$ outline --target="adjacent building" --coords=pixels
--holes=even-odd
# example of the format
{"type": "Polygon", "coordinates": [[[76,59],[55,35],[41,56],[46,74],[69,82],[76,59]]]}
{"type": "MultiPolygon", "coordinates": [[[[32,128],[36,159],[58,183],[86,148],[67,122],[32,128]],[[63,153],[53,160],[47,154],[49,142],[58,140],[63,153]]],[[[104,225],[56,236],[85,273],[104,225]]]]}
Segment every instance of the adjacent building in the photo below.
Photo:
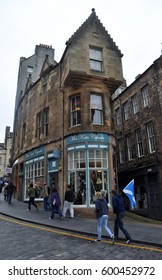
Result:
{"type": "Polygon", "coordinates": [[[114,95],[113,105],[114,111],[115,131],[117,143],[116,157],[118,164],[118,184],[121,190],[133,179],[135,183],[135,193],[137,204],[135,211],[140,214],[145,215],[151,218],[162,220],[162,141],[161,143],[162,135],[162,55],[142,74],[137,76],[135,81],[118,95],[114,95]]]}
{"type": "Polygon", "coordinates": [[[28,199],[27,193],[27,189],[31,181],[37,185],[39,196],[36,200],[41,201],[41,190],[44,180],[52,187],[55,186],[58,190],[63,201],[65,191],[67,184],[71,184],[75,193],[75,211],[86,213],[91,211],[94,207],[95,195],[95,190],[102,190],[103,194],[110,204],[111,189],[115,186],[116,179],[115,146],[116,145],[113,118],[112,95],[124,82],[122,67],[122,54],[98,18],[93,8],[92,12],[85,22],[81,25],[66,43],[66,48],[59,63],[53,63],[49,58],[49,54],[45,57],[40,70],[39,77],[33,80],[35,69],[30,63],[26,63],[26,70],[31,65],[30,74],[26,82],[24,79],[24,75],[20,76],[23,59],[20,64],[15,108],[14,127],[13,156],[13,178],[17,188],[18,199],[25,201],[28,199]]]}
{"type": "Polygon", "coordinates": [[[14,133],[10,132],[10,128],[8,125],[5,130],[5,139],[4,143],[0,143],[0,178],[9,176],[12,172],[12,171],[11,164],[12,166],[11,158],[12,142],[13,138],[13,134],[14,133]]]}

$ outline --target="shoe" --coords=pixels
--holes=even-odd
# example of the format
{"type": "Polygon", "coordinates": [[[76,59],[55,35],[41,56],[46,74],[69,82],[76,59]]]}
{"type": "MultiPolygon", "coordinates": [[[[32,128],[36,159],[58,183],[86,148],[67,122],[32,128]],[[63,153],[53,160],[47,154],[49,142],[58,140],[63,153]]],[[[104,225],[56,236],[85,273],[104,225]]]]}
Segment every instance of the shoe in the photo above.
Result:
{"type": "Polygon", "coordinates": [[[59,219],[63,220],[65,218],[63,216],[59,219]]]}
{"type": "Polygon", "coordinates": [[[27,211],[30,211],[28,208],[27,211]]]}
{"type": "Polygon", "coordinates": [[[111,237],[112,244],[116,243],[115,242],[115,238],[114,233],[111,237]]]}
{"type": "Polygon", "coordinates": [[[101,242],[101,240],[100,239],[96,239],[95,242],[101,242]]]}
{"type": "Polygon", "coordinates": [[[127,239],[126,242],[126,244],[129,244],[131,240],[132,239],[127,239]]]}

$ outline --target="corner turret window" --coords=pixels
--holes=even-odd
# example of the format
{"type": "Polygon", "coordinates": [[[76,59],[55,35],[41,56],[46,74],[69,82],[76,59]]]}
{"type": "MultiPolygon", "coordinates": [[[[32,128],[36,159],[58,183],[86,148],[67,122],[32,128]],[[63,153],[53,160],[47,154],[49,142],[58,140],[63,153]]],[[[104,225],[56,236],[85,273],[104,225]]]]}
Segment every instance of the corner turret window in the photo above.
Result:
{"type": "Polygon", "coordinates": [[[102,72],[103,70],[103,64],[102,49],[90,47],[89,49],[89,53],[90,69],[93,70],[102,72]]]}
{"type": "Polygon", "coordinates": [[[76,95],[77,96],[73,96],[71,99],[71,126],[73,126],[80,125],[81,123],[81,102],[80,95],[76,95]]]}
{"type": "Polygon", "coordinates": [[[102,125],[103,123],[103,110],[102,97],[99,95],[91,94],[90,98],[91,114],[91,121],[93,124],[102,125]]]}

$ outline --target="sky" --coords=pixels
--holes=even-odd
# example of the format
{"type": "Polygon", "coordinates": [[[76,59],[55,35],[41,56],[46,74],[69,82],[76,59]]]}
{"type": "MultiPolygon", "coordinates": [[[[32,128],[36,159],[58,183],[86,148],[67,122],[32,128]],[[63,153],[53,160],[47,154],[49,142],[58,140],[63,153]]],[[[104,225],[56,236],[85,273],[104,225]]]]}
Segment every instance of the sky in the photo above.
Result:
{"type": "Polygon", "coordinates": [[[13,132],[13,124],[15,100],[20,56],[29,57],[33,55],[35,50],[35,46],[40,44],[51,45],[55,50],[55,60],[59,62],[66,46],[65,43],[90,15],[93,7],[99,19],[118,47],[124,55],[122,59],[124,77],[129,85],[133,82],[136,76],[143,73],[162,53],[162,0],[67,0],[0,0],[0,34],[1,38],[0,47],[0,64],[1,62],[0,73],[1,80],[0,87],[0,143],[4,142],[6,126],[10,126],[10,131],[13,132]]]}

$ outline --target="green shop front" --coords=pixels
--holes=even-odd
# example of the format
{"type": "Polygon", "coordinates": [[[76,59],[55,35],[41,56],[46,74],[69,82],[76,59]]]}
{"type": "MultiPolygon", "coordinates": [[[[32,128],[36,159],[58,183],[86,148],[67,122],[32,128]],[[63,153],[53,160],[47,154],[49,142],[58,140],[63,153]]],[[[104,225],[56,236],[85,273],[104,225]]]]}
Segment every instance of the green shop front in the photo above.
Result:
{"type": "Polygon", "coordinates": [[[109,148],[109,135],[104,133],[80,133],[66,137],[66,144],[68,160],[68,181],[71,185],[75,194],[75,198],[74,205],[81,207],[93,207],[95,202],[95,191],[102,191],[103,195],[109,203],[110,193],[110,174],[108,158],[109,148]]]}

